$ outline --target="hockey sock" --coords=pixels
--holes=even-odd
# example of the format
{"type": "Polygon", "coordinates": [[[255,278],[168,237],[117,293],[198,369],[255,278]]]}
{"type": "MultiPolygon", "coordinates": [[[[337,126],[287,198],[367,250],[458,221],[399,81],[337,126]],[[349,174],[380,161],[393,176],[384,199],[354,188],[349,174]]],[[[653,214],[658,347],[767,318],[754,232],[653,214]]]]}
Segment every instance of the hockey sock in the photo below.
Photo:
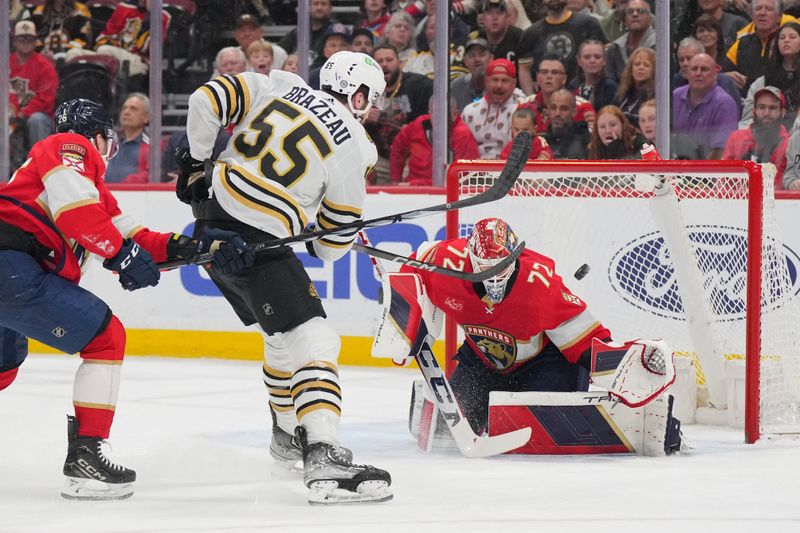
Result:
{"type": "Polygon", "coordinates": [[[122,361],[124,356],[125,338],[125,331],[120,321],[113,314],[107,327],[99,334],[81,351],[80,355],[83,361],[76,373],[73,391],[73,403],[79,424],[79,436],[86,436],[108,438],[114,414],[119,388],[122,361]]]}
{"type": "Polygon", "coordinates": [[[14,368],[6,371],[0,372],[0,391],[1,391],[11,385],[11,384],[15,379],[17,375],[19,366],[14,368]]]}
{"type": "Polygon", "coordinates": [[[323,441],[338,444],[338,429],[341,412],[341,390],[339,384],[338,370],[335,364],[325,361],[318,360],[309,362],[294,373],[291,380],[291,394],[293,398],[298,421],[306,428],[309,442],[323,441]]]}
{"type": "Polygon", "coordinates": [[[274,414],[278,426],[284,431],[292,435],[294,434],[294,429],[297,425],[297,419],[295,412],[291,394],[291,382],[292,372],[280,370],[272,367],[265,363],[262,370],[263,374],[263,379],[268,391],[270,408],[274,414]]]}

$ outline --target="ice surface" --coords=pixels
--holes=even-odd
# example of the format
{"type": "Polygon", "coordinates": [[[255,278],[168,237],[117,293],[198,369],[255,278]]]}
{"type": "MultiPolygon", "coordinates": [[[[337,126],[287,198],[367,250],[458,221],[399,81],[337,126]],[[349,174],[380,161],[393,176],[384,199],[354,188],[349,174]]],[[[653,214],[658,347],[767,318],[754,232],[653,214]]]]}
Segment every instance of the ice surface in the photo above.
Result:
{"type": "Polygon", "coordinates": [[[454,452],[420,453],[407,429],[409,394],[416,370],[341,368],[345,407],[340,441],[353,449],[356,462],[369,462],[392,473],[395,500],[383,504],[312,508],[305,501],[306,490],[299,477],[275,477],[268,454],[269,420],[259,362],[131,357],[125,360],[118,410],[111,437],[114,460],[137,470],[136,492],[130,500],[118,502],[73,502],[60,498],[61,469],[66,451],[66,414],[71,412],[72,377],[80,361],[74,357],[35,355],[26,361],[15,384],[0,394],[0,533],[103,532],[248,532],[285,531],[410,532],[425,531],[638,532],[800,532],[800,444],[792,441],[763,442],[754,446],[744,445],[741,431],[700,426],[685,428],[696,448],[694,454],[675,457],[597,456],[555,457],[507,456],[488,459],[465,459],[454,452]]]}

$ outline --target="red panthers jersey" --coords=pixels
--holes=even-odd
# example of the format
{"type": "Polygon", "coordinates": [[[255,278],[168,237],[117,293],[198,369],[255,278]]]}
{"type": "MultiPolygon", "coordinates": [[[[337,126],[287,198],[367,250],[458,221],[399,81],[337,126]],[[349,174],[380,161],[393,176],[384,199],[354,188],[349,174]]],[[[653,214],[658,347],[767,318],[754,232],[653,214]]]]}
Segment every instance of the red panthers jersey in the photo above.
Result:
{"type": "MultiPolygon", "coordinates": [[[[568,289],[556,272],[553,260],[527,248],[518,259],[518,267],[507,288],[505,298],[498,304],[493,304],[486,295],[481,284],[403,266],[400,271],[415,272],[422,277],[427,294],[433,304],[462,326],[467,342],[488,367],[504,373],[511,371],[537,356],[549,342],[553,343],[570,362],[576,363],[582,353],[591,347],[592,338],[611,338],[610,332],[588,311],[586,303],[568,289]]],[[[472,272],[465,238],[440,242],[420,248],[415,255],[418,259],[460,271],[472,272]]]]}
{"type": "Polygon", "coordinates": [[[81,274],[81,266],[89,255],[85,251],[107,258],[113,257],[119,250],[124,238],[132,238],[150,253],[157,262],[166,260],[166,244],[170,234],[152,232],[137,224],[120,210],[116,200],[108,190],[104,181],[105,163],[93,145],[83,136],[70,133],[52,135],[34,145],[27,160],[15,173],[10,182],[0,187],[0,219],[33,234],[39,242],[54,251],[52,258],[43,266],[64,278],[77,283],[81,274]]]}

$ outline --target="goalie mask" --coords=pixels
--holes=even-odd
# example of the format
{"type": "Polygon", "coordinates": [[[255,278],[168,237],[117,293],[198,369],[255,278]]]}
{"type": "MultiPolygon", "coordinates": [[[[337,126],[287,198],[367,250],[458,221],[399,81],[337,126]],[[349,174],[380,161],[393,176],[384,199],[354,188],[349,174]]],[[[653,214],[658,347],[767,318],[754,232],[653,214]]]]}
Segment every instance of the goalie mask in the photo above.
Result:
{"type": "Polygon", "coordinates": [[[320,88],[346,96],[349,109],[357,119],[365,117],[373,106],[381,109],[383,102],[383,95],[386,85],[381,67],[368,55],[361,53],[346,51],[339,51],[332,55],[325,63],[320,71],[320,88]],[[353,101],[354,95],[360,90],[362,86],[367,88],[367,106],[363,109],[355,109],[353,101]]]}
{"type": "MultiPolygon", "coordinates": [[[[472,267],[474,272],[481,272],[494,266],[508,256],[514,249],[518,242],[516,235],[510,227],[504,220],[497,218],[487,218],[476,223],[468,240],[467,247],[472,267]]],[[[507,269],[495,276],[483,281],[485,289],[490,300],[496,304],[501,302],[505,295],[506,285],[515,271],[515,266],[513,262],[507,269]]]]}

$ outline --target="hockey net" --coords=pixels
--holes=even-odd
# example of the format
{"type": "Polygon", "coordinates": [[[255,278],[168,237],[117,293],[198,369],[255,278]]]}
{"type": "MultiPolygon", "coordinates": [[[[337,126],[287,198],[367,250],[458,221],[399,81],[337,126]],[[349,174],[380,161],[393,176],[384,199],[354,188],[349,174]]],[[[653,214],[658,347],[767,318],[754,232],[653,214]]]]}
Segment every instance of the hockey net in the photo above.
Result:
{"type": "MultiPolygon", "coordinates": [[[[465,236],[477,220],[494,215],[504,218],[528,246],[554,259],[566,286],[586,301],[597,318],[610,328],[617,342],[639,338],[664,338],[679,355],[694,360],[699,384],[707,392],[710,404],[723,409],[729,402],[725,373],[733,364],[745,365],[746,387],[744,413],[746,440],[753,443],[763,434],[800,432],[800,349],[797,332],[800,258],[782,243],[774,210],[774,167],[734,161],[562,161],[554,162],[529,162],[511,192],[500,201],[447,213],[447,237],[465,236]]],[[[493,184],[502,169],[502,162],[455,162],[448,172],[448,202],[477,194],[493,184]]],[[[455,353],[456,325],[447,326],[447,353],[455,353]]]]}

